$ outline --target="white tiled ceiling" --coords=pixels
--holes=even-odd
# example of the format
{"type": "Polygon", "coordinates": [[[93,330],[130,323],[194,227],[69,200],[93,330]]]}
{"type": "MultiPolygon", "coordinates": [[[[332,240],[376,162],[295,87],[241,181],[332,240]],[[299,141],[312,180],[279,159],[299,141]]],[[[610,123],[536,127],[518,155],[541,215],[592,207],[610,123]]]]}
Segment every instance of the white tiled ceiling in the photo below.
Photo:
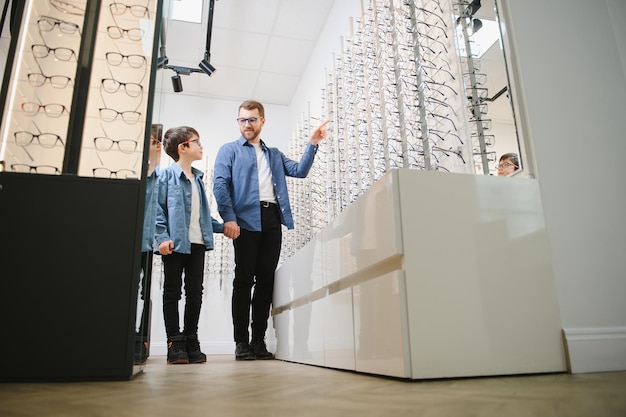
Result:
{"type": "MultiPolygon", "coordinates": [[[[218,70],[210,77],[202,73],[194,73],[182,77],[184,93],[237,101],[254,98],[268,104],[289,105],[306,67],[335,0],[215,0],[213,26],[211,33],[210,62],[218,70]]],[[[197,24],[165,19],[166,46],[170,64],[198,68],[198,63],[203,59],[206,43],[209,0],[204,0],[202,24],[197,24]]],[[[499,43],[495,43],[481,59],[481,71],[487,73],[489,95],[492,96],[508,84],[499,43]]],[[[500,99],[489,104],[490,117],[503,120],[512,116],[507,96],[503,95],[500,99]]],[[[476,17],[494,19],[494,0],[484,0],[476,17]]],[[[169,79],[173,72],[165,69],[163,88],[172,91],[169,79]]]]}
{"type": "MultiPolygon", "coordinates": [[[[335,0],[215,0],[210,49],[210,62],[218,70],[210,77],[201,72],[182,77],[184,93],[241,101],[253,97],[265,103],[288,105],[297,88],[301,76],[306,66],[335,0]]],[[[204,56],[206,41],[209,1],[205,0],[203,22],[199,24],[170,20],[166,20],[164,25],[166,50],[170,65],[198,68],[198,64],[204,56]]],[[[165,75],[175,75],[171,70],[165,70],[165,75]]]]}

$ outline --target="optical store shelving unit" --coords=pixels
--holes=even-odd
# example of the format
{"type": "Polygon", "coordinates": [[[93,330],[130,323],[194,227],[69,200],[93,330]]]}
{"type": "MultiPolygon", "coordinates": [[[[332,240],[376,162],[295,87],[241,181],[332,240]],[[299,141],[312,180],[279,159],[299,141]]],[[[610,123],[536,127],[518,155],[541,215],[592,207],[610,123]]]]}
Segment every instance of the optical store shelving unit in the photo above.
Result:
{"type": "Polygon", "coordinates": [[[0,139],[0,251],[2,258],[0,292],[4,295],[0,310],[3,319],[3,341],[0,345],[0,354],[5,360],[0,369],[0,380],[91,380],[128,379],[142,370],[133,364],[133,354],[147,165],[152,102],[155,68],[153,60],[158,32],[155,22],[160,18],[162,0],[147,0],[130,4],[108,0],[28,0],[14,3],[19,29],[12,36],[2,88],[0,139]]]}

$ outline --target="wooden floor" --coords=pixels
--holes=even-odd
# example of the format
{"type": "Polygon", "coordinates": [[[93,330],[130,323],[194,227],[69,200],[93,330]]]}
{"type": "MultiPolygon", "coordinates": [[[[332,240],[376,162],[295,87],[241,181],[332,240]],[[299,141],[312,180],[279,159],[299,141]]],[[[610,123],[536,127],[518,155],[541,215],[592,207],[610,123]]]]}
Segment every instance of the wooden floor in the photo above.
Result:
{"type": "Polygon", "coordinates": [[[626,417],[626,372],[583,374],[559,374],[422,381],[405,381],[278,361],[235,362],[233,355],[212,355],[205,364],[185,365],[166,365],[164,356],[152,356],[141,374],[129,381],[114,382],[32,383],[0,383],[0,417],[62,416],[67,417],[142,417],[165,416],[177,417],[224,416],[295,416],[299,417],[316,416],[382,416],[475,417],[539,416],[626,417]]]}

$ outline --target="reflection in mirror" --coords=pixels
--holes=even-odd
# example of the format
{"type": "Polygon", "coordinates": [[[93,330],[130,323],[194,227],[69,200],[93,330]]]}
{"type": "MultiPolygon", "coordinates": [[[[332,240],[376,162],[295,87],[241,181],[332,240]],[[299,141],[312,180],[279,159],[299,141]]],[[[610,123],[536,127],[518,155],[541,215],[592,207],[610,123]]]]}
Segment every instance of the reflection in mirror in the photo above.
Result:
{"type": "MultiPolygon", "coordinates": [[[[500,25],[505,24],[498,18],[496,0],[466,1],[458,2],[463,4],[458,11],[460,15],[466,17],[457,19],[458,41],[465,66],[464,80],[468,99],[472,104],[472,113],[478,115],[471,124],[475,157],[476,173],[496,175],[498,162],[502,155],[512,153],[520,155],[520,146],[511,99],[509,83],[500,33],[504,32],[500,25]]],[[[524,161],[520,161],[521,167],[524,161]]]]}
{"type": "Polygon", "coordinates": [[[162,146],[163,124],[152,124],[146,185],[146,192],[142,240],[141,267],[140,271],[136,322],[137,320],[134,349],[134,365],[141,365],[145,364],[150,352],[149,348],[150,338],[151,308],[151,302],[150,298],[153,256],[153,244],[155,231],[157,195],[157,184],[162,146]]]}

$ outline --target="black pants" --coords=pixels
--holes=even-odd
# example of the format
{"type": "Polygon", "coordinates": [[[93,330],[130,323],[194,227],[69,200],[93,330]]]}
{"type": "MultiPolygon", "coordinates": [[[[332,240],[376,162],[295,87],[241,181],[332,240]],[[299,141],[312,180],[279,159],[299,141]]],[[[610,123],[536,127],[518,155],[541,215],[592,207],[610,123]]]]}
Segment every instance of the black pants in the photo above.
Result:
{"type": "Polygon", "coordinates": [[[182,277],[184,271],[185,306],[183,335],[197,335],[203,290],[203,276],[205,253],[205,245],[191,244],[191,254],[184,254],[175,252],[169,255],[163,256],[164,272],[163,311],[166,332],[168,339],[181,333],[180,332],[179,314],[178,305],[182,295],[182,277]]]}
{"type": "Polygon", "coordinates": [[[282,232],[280,218],[277,205],[271,203],[268,207],[261,207],[262,232],[254,232],[241,229],[240,236],[233,241],[235,257],[235,276],[233,285],[232,310],[235,343],[249,342],[250,308],[252,311],[251,319],[252,342],[264,340],[272,301],[274,282],[274,274],[279,260],[282,242],[282,232]]]}
{"type": "Polygon", "coordinates": [[[139,323],[139,328],[136,333],[141,336],[145,341],[149,340],[151,309],[151,302],[150,298],[152,269],[153,253],[148,251],[141,253],[141,274],[142,276],[139,283],[139,288],[141,300],[143,300],[143,306],[139,323]]]}

